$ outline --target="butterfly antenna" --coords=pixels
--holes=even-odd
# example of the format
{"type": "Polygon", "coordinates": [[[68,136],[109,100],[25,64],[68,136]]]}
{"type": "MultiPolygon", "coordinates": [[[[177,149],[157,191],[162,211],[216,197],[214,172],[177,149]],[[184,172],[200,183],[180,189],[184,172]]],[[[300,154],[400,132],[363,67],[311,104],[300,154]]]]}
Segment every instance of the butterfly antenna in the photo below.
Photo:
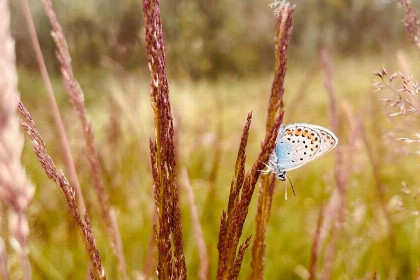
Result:
{"type": "Polygon", "coordinates": [[[294,196],[296,196],[293,185],[289,177],[286,175],[287,178],[291,185],[291,186],[294,196]]]}

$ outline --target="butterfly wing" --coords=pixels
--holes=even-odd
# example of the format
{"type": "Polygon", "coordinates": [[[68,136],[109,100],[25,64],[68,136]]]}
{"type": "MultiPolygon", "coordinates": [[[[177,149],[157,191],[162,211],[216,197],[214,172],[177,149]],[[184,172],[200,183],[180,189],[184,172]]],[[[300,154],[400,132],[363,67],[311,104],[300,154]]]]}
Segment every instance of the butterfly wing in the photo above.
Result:
{"type": "Polygon", "coordinates": [[[338,142],[337,137],[330,131],[319,126],[312,125],[301,123],[291,124],[285,127],[278,136],[274,153],[270,158],[276,160],[276,166],[278,170],[286,171],[295,169],[309,162],[331,150],[338,142]]]}
{"type": "Polygon", "coordinates": [[[316,131],[317,131],[321,138],[321,144],[319,149],[315,155],[312,159],[313,160],[323,155],[333,149],[338,143],[338,139],[334,133],[327,129],[323,127],[315,125],[311,125],[307,124],[307,126],[308,126],[316,131]]]}

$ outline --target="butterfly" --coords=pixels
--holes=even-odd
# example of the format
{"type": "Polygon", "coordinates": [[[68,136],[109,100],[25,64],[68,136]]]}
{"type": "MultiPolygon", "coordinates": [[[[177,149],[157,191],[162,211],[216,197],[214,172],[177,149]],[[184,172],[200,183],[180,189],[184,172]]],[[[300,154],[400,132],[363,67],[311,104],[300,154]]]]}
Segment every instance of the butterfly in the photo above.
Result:
{"type": "Polygon", "coordinates": [[[295,123],[286,126],[282,125],[279,130],[276,140],[276,145],[269,158],[267,169],[262,171],[263,174],[274,173],[277,179],[284,181],[287,179],[286,172],[300,167],[323,155],[334,148],[338,144],[338,139],[334,133],[327,129],[321,126],[303,123],[295,123]]]}

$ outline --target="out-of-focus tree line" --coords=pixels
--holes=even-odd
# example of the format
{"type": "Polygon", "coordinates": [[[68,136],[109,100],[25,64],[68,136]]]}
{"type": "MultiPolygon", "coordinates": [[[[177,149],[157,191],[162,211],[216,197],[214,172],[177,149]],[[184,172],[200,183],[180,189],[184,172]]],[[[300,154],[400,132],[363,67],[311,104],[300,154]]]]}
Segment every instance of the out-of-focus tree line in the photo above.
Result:
{"type": "MultiPolygon", "coordinates": [[[[221,74],[244,75],[273,69],[273,45],[274,23],[273,10],[269,8],[270,1],[250,0],[176,0],[166,1],[162,0],[161,5],[164,27],[168,66],[173,73],[188,75],[194,79],[203,78],[215,78],[221,74]]],[[[395,45],[404,46],[408,43],[402,23],[403,11],[393,0],[293,0],[297,7],[294,17],[294,27],[290,52],[290,59],[305,61],[316,57],[320,45],[325,44],[337,53],[343,55],[358,55],[382,52],[395,45]]],[[[143,20],[140,0],[55,0],[54,4],[68,41],[74,65],[78,67],[92,67],[111,65],[127,70],[146,67],[143,33],[143,20]]],[[[11,1],[13,14],[12,23],[17,49],[18,65],[28,69],[36,69],[36,63],[19,1],[11,1]]],[[[50,69],[56,69],[54,46],[47,21],[40,0],[30,1],[30,3],[42,49],[50,69]]],[[[420,0],[411,0],[415,8],[419,8],[420,0]]]]}

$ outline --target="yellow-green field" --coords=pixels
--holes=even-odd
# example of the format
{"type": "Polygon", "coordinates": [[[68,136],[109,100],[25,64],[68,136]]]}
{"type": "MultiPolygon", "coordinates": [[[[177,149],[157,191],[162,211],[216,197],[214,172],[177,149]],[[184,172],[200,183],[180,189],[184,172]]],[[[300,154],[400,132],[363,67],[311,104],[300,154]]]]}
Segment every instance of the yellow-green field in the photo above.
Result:
{"type": "MultiPolygon", "coordinates": [[[[344,57],[332,56],[334,88],[336,92],[340,119],[339,144],[344,148],[344,161],[351,160],[347,188],[344,225],[339,235],[333,266],[332,279],[371,279],[376,271],[378,279],[416,279],[420,253],[420,206],[418,199],[420,176],[419,154],[407,155],[395,150],[409,145],[412,151],[418,150],[418,144],[407,144],[400,141],[392,141],[392,137],[414,137],[420,130],[418,116],[387,118],[381,98],[387,93],[374,93],[373,82],[379,79],[371,73],[384,65],[390,73],[401,69],[395,56],[387,56],[387,62],[381,56],[344,57]],[[385,219],[375,184],[380,184],[385,191],[385,206],[391,217],[392,237],[385,219]],[[375,182],[372,166],[363,138],[365,134],[378,165],[379,181],[375,182]],[[348,151],[349,139],[353,139],[352,150],[348,151]]],[[[266,112],[272,79],[272,73],[244,78],[223,77],[215,81],[192,81],[169,76],[170,95],[177,134],[178,169],[187,169],[194,192],[210,260],[210,279],[214,279],[217,266],[217,243],[222,210],[226,209],[238,146],[247,114],[252,111],[253,117],[247,150],[247,170],[255,160],[265,133],[266,112]],[[216,196],[208,202],[208,189],[215,187],[216,196]],[[216,171],[214,182],[208,178],[216,171]],[[214,159],[219,152],[220,160],[214,159]]],[[[129,273],[131,279],[141,279],[152,234],[153,201],[150,162],[149,139],[155,136],[152,111],[149,95],[149,72],[143,71],[126,73],[103,67],[75,73],[85,93],[87,110],[93,127],[112,208],[116,213],[129,273]]],[[[264,279],[307,279],[311,246],[321,205],[327,209],[336,189],[334,178],[334,151],[303,167],[288,173],[298,196],[284,200],[285,182],[277,181],[267,233],[266,270],[264,279]]],[[[27,140],[22,161],[31,180],[36,187],[35,195],[28,209],[29,233],[29,255],[34,279],[87,279],[88,263],[80,237],[68,214],[64,198],[58,187],[47,177],[41,168],[30,145],[27,140]]],[[[285,123],[304,122],[330,127],[328,97],[323,84],[323,72],[315,59],[306,65],[289,61],[285,87],[285,123]]],[[[52,80],[68,135],[93,228],[108,279],[119,279],[119,272],[106,233],[93,186],[89,165],[84,154],[84,140],[79,122],[59,77],[55,76],[52,80]]],[[[37,72],[20,69],[19,74],[19,85],[22,101],[26,104],[46,142],[49,152],[59,167],[64,169],[62,153],[42,82],[37,72]]],[[[199,259],[192,231],[190,212],[179,171],[184,242],[189,279],[198,279],[199,259]]],[[[256,189],[241,239],[254,233],[255,217],[258,189],[256,189]]],[[[325,260],[325,249],[331,240],[326,226],[322,230],[317,271],[321,274],[325,260]]],[[[413,80],[418,81],[420,72],[419,55],[415,51],[404,54],[414,75],[413,80]]],[[[11,253],[9,263],[12,279],[20,279],[19,259],[11,253]]],[[[249,279],[251,253],[247,249],[239,279],[249,279]]],[[[326,211],[324,219],[333,223],[333,213],[326,211]]]]}

